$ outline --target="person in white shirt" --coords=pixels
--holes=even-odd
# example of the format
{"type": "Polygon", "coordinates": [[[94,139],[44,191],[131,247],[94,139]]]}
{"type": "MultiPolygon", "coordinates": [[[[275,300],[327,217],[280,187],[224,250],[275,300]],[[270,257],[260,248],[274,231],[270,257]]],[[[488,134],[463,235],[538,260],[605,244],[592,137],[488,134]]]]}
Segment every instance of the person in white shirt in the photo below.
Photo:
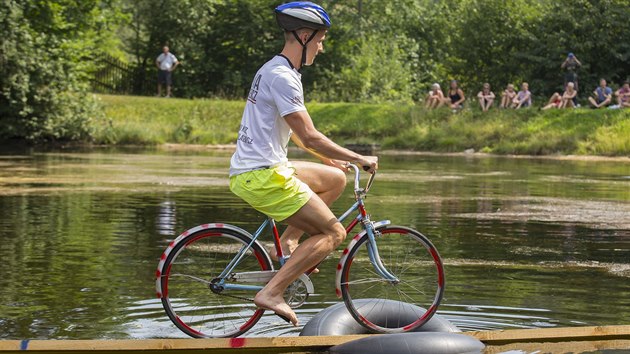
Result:
{"type": "Polygon", "coordinates": [[[279,316],[297,326],[298,318],[283,298],[286,288],[302,274],[317,265],[347,237],[344,227],[329,209],[329,205],[336,200],[345,188],[346,182],[344,164],[349,161],[363,165],[372,174],[377,168],[377,157],[361,155],[337,145],[316,129],[304,105],[304,97],[299,70],[305,65],[311,65],[318,54],[323,51],[323,42],[330,24],[330,19],[324,9],[313,3],[300,1],[281,5],[275,9],[277,22],[285,31],[285,44],[282,52],[263,65],[255,75],[246,104],[238,134],[236,151],[232,157],[230,169],[230,190],[257,210],[279,221],[285,221],[289,225],[281,237],[281,244],[284,256],[291,255],[278,272],[254,298],[254,302],[257,307],[275,312],[279,316]],[[287,158],[287,146],[290,138],[302,148],[316,155],[324,164],[309,162],[289,162],[287,158]],[[311,237],[298,245],[299,240],[304,232],[311,237]]]}
{"type": "Polygon", "coordinates": [[[172,79],[172,73],[179,64],[179,62],[175,56],[169,50],[169,46],[163,46],[163,52],[156,58],[156,65],[158,69],[158,92],[157,97],[161,96],[162,89],[162,85],[166,85],[167,89],[166,97],[171,97],[172,79]]]}

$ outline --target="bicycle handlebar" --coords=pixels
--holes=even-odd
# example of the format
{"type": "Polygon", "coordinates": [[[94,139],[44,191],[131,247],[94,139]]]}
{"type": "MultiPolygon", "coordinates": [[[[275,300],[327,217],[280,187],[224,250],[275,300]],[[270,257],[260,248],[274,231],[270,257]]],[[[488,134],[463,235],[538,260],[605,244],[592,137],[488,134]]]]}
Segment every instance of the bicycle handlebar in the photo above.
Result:
{"type": "MultiPolygon", "coordinates": [[[[361,192],[364,196],[368,192],[371,186],[376,175],[376,171],[371,174],[366,185],[365,189],[360,188],[360,169],[358,165],[351,163],[349,163],[345,166],[353,169],[355,173],[354,185],[354,189],[356,196],[361,192]]],[[[361,166],[365,171],[369,170],[369,166],[361,166]]]]}

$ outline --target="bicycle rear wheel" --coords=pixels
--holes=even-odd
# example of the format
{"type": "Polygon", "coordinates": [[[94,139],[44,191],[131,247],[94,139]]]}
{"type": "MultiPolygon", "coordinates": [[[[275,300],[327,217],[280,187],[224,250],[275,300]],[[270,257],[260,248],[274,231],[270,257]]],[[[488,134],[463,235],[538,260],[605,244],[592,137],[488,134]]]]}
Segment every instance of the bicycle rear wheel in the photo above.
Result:
{"type": "MultiPolygon", "coordinates": [[[[195,338],[210,337],[235,337],[249,330],[260,318],[264,311],[257,309],[252,300],[255,294],[253,290],[224,290],[219,293],[213,292],[210,287],[211,283],[227,266],[240,250],[245,248],[251,241],[250,236],[229,228],[209,228],[192,233],[176,241],[171,251],[167,253],[164,263],[158,270],[158,289],[165,311],[176,326],[185,333],[195,338]]],[[[268,255],[257,243],[253,243],[233,272],[245,272],[271,270],[272,266],[268,255]]]]}
{"type": "Polygon", "coordinates": [[[412,229],[398,226],[385,226],[376,230],[381,234],[376,239],[380,258],[387,271],[397,277],[399,282],[395,283],[387,280],[377,273],[369,258],[367,247],[368,235],[364,235],[348,250],[347,257],[341,268],[341,293],[347,308],[354,318],[365,327],[374,332],[385,333],[398,333],[412,330],[425,324],[436,311],[444,293],[444,272],[441,259],[435,247],[424,235],[412,229]],[[405,302],[424,308],[426,313],[415,307],[405,306],[405,302]],[[383,317],[383,307],[387,307],[389,312],[383,317]],[[370,297],[373,301],[356,301],[370,297]],[[392,307],[392,303],[398,303],[401,305],[392,307]],[[414,312],[411,316],[408,311],[414,312]]]}

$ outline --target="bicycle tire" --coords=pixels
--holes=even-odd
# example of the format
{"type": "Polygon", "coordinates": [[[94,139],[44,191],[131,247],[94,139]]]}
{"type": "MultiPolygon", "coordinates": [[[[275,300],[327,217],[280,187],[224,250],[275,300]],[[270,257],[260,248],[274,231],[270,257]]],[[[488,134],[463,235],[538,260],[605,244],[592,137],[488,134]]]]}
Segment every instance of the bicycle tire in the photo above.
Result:
{"type": "MultiPolygon", "coordinates": [[[[245,297],[253,298],[255,292],[227,290],[218,294],[212,291],[209,283],[223,271],[241,248],[251,243],[251,235],[234,226],[221,224],[217,227],[203,225],[185,232],[172,243],[163,254],[156,274],[158,295],[169,318],[181,331],[194,338],[210,338],[235,337],[244,333],[257,323],[265,311],[257,308],[253,302],[241,299],[245,297]],[[236,296],[241,298],[227,296],[236,296]]],[[[268,270],[274,270],[267,252],[255,241],[234,270],[238,272],[268,270]]]]}
{"type": "Polygon", "coordinates": [[[389,225],[376,228],[380,235],[376,240],[380,257],[387,270],[399,279],[399,283],[395,284],[378,275],[369,259],[366,244],[368,237],[366,233],[353,241],[343,252],[344,256],[337,267],[341,272],[340,291],[347,308],[355,320],[372,332],[381,333],[400,333],[410,331],[423,325],[434,315],[443,297],[445,281],[442,261],[436,248],[428,239],[418,231],[405,227],[389,225]],[[391,313],[383,319],[382,315],[377,316],[375,310],[371,320],[370,311],[379,306],[379,301],[372,301],[368,305],[356,304],[354,300],[362,298],[381,298],[383,304],[388,300],[410,303],[425,308],[426,312],[418,312],[411,322],[401,322],[402,313],[409,310],[410,306],[403,306],[399,308],[401,314],[391,313]],[[404,259],[400,259],[404,252],[404,259]]]}

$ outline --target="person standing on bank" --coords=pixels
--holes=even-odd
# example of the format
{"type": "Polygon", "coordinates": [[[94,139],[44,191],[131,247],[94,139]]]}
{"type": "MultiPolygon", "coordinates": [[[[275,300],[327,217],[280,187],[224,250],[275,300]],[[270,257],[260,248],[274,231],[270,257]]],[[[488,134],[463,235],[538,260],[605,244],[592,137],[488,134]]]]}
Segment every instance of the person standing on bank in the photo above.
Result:
{"type": "Polygon", "coordinates": [[[172,73],[179,64],[179,62],[175,56],[169,50],[169,46],[164,46],[163,51],[157,58],[155,63],[158,69],[158,91],[157,96],[160,97],[162,90],[162,85],[166,85],[167,89],[166,97],[171,97],[172,81],[172,73]]]}
{"type": "MultiPolygon", "coordinates": [[[[561,64],[561,68],[566,70],[564,81],[564,88],[566,91],[568,82],[574,82],[574,90],[579,91],[577,70],[582,66],[582,64],[573,53],[569,52],[565,61],[561,64]]],[[[575,96],[573,100],[573,105],[577,107],[577,96],[575,96]]]]}
{"type": "Polygon", "coordinates": [[[323,51],[323,42],[331,25],[329,16],[322,7],[313,3],[300,1],[280,5],[275,10],[277,23],[284,31],[285,44],[281,52],[262,66],[255,75],[247,100],[238,134],[236,151],[231,159],[230,172],[230,190],[257,210],[279,221],[285,221],[289,225],[281,237],[281,246],[284,254],[290,256],[278,272],[253,299],[257,307],[271,311],[296,326],[298,322],[297,316],[284,300],[283,294],[288,286],[306,271],[314,267],[335,249],[347,236],[344,228],[328,207],[339,196],[346,186],[345,165],[348,161],[362,165],[371,173],[376,172],[378,159],[374,156],[364,156],[339,146],[316,129],[305,105],[300,69],[313,63],[317,55],[323,51]],[[323,164],[308,162],[289,162],[287,158],[287,148],[290,137],[298,146],[319,158],[323,164]],[[311,237],[298,245],[299,240],[304,232],[311,237]]]}

